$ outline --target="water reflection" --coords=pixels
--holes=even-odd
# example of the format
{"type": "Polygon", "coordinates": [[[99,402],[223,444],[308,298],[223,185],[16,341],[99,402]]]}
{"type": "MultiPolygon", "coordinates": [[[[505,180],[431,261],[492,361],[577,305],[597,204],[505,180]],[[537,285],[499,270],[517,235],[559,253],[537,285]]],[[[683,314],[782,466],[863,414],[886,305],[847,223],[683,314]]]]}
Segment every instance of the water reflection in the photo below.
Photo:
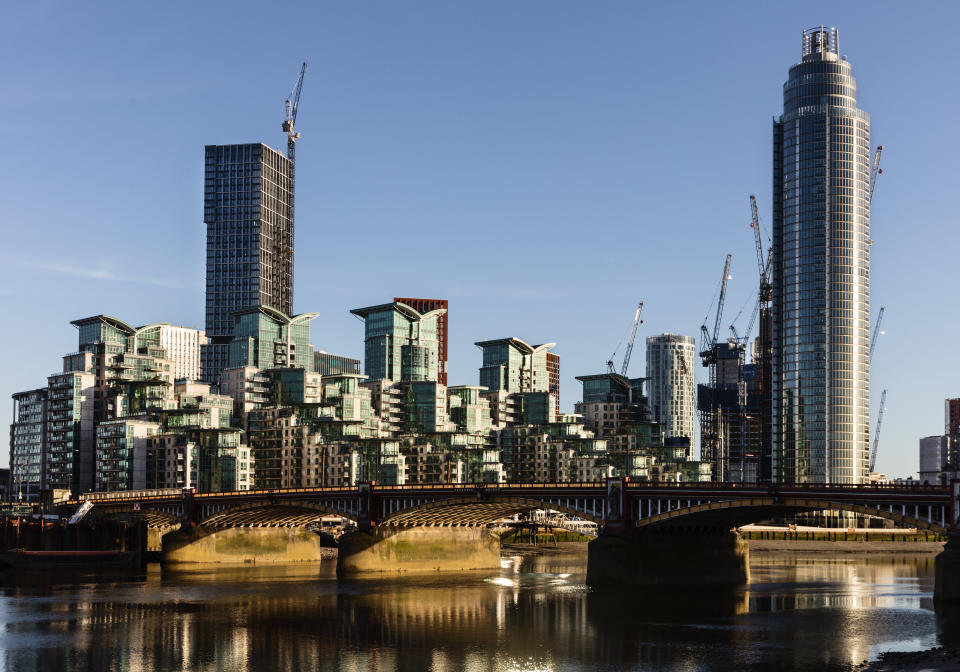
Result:
{"type": "Polygon", "coordinates": [[[890,648],[924,648],[936,644],[938,625],[944,644],[957,629],[958,614],[935,618],[930,603],[933,586],[933,556],[808,556],[766,553],[753,555],[752,582],[746,589],[727,592],[629,591],[593,592],[584,587],[585,555],[505,557],[501,571],[392,580],[336,581],[332,565],[171,573],[152,566],[146,576],[96,582],[84,577],[0,577],[1,667],[10,670],[220,670],[257,669],[494,671],[543,670],[767,669],[771,667],[843,669],[890,648]]]}

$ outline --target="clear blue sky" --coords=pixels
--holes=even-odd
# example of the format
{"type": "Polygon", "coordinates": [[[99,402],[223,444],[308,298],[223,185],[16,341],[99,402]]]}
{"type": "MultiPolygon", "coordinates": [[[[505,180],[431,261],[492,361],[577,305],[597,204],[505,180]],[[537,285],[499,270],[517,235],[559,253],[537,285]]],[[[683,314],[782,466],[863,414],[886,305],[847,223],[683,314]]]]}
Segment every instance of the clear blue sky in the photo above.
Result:
{"type": "MultiPolygon", "coordinates": [[[[70,320],[103,312],[136,324],[159,321],[202,327],[204,274],[203,145],[257,141],[281,147],[282,104],[304,59],[309,62],[298,123],[295,311],[319,311],[312,333],[316,348],[360,357],[363,325],[347,311],[407,294],[450,299],[450,384],[475,384],[480,358],[476,340],[514,335],[531,342],[555,341],[562,360],[562,406],[570,409],[581,393],[575,375],[599,372],[628,326],[638,299],[647,303],[639,339],[664,331],[696,335],[718,283],[725,253],[734,253],[727,316],[749,317],[757,275],[747,196],[756,191],[769,232],[771,175],[771,118],[782,110],[782,83],[800,53],[800,29],[822,23],[836,26],[859,83],[860,106],[872,115],[873,143],[884,144],[884,172],[873,204],[873,312],[886,305],[885,330],[874,361],[873,396],[890,387],[878,468],[896,476],[917,471],[917,438],[943,431],[943,398],[960,395],[957,355],[958,166],[956,140],[959,5],[952,3],[837,2],[770,3],[488,2],[122,3],[26,2],[6,6],[0,33],[0,198],[4,242],[0,254],[0,303],[3,309],[0,425],[10,424],[10,393],[41,386],[77,342],[70,320]]],[[[642,376],[645,345],[638,341],[630,373],[642,376]]]]}

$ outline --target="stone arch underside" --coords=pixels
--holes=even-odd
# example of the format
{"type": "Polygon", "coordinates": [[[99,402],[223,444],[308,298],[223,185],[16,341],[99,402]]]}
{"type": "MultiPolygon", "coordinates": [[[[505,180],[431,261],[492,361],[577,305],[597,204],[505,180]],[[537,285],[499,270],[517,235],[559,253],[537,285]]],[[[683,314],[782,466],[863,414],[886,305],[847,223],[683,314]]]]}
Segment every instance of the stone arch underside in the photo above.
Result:
{"type": "Polygon", "coordinates": [[[288,503],[266,502],[248,502],[218,511],[201,520],[200,525],[207,527],[299,527],[317,521],[324,516],[336,516],[353,519],[351,514],[326,505],[310,502],[292,502],[288,503]]]}
{"type": "Polygon", "coordinates": [[[102,508],[96,507],[86,515],[90,518],[109,518],[142,519],[146,521],[149,528],[165,528],[176,527],[182,522],[179,514],[168,511],[145,508],[136,511],[129,508],[116,509],[102,508]]]}
{"type": "Polygon", "coordinates": [[[564,505],[534,499],[511,497],[493,497],[479,501],[475,496],[462,498],[438,500],[395,512],[381,521],[381,525],[402,526],[437,525],[462,526],[481,526],[515,514],[538,509],[549,509],[595,522],[599,525],[603,523],[602,517],[564,505]]]}
{"type": "MultiPolygon", "coordinates": [[[[790,498],[777,499],[771,498],[754,498],[750,499],[720,501],[680,508],[642,518],[637,523],[637,528],[672,527],[695,527],[728,529],[768,519],[790,513],[799,513],[820,510],[837,510],[877,517],[892,521],[903,527],[922,529],[941,534],[947,534],[947,527],[937,520],[929,521],[923,518],[843,501],[831,501],[790,498]]],[[[920,511],[925,512],[928,504],[919,504],[920,511]]],[[[912,503],[907,508],[914,508],[912,503]]],[[[936,505],[931,505],[935,511],[936,505]]]]}

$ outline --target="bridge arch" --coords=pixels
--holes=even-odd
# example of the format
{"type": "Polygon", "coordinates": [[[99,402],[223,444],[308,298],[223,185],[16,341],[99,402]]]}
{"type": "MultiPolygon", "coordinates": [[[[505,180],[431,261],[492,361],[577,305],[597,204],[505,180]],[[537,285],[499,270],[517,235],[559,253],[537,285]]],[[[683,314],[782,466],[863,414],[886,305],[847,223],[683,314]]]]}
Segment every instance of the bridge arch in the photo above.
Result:
{"type": "Polygon", "coordinates": [[[299,527],[317,520],[326,514],[355,520],[355,515],[327,505],[311,502],[276,502],[254,501],[232,506],[212,512],[200,521],[200,525],[207,527],[299,527]]]}
{"type": "MultiPolygon", "coordinates": [[[[726,528],[737,527],[787,513],[796,513],[828,509],[867,515],[890,520],[902,526],[928,530],[940,534],[947,534],[946,515],[939,521],[931,520],[864,505],[841,501],[830,501],[793,498],[779,498],[765,497],[707,502],[647,516],[637,521],[637,528],[692,526],[726,528]]],[[[926,504],[917,508],[926,508],[926,504]]]]}
{"type": "Polygon", "coordinates": [[[394,512],[381,521],[382,525],[405,526],[429,525],[480,526],[515,514],[537,509],[548,509],[558,511],[603,525],[603,518],[587,511],[558,503],[529,498],[502,496],[493,496],[478,500],[477,497],[462,497],[436,500],[394,512]]]}
{"type": "Polygon", "coordinates": [[[128,508],[103,508],[95,506],[86,516],[90,518],[116,518],[120,517],[144,519],[147,523],[148,528],[164,528],[175,527],[183,521],[178,511],[173,511],[162,508],[145,507],[141,509],[132,510],[128,508]]]}

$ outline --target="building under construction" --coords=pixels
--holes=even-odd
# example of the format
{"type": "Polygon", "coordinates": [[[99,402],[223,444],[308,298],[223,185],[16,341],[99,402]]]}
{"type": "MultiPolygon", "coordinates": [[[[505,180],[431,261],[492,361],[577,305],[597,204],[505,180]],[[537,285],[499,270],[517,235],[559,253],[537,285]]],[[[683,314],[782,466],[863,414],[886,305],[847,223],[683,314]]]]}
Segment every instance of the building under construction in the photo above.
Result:
{"type": "Polygon", "coordinates": [[[732,336],[726,340],[718,340],[731,256],[727,255],[720,287],[713,332],[708,331],[705,323],[702,329],[701,363],[709,369],[708,384],[698,385],[697,395],[701,432],[701,459],[712,464],[714,480],[730,482],[771,481],[772,446],[771,441],[771,328],[769,262],[763,253],[755,200],[751,196],[752,218],[751,224],[756,234],[760,280],[758,298],[745,333],[742,338],[731,324],[732,336]],[[759,335],[748,348],[750,335],[759,317],[759,335]],[[752,350],[749,363],[747,359],[747,349],[752,350]]]}

